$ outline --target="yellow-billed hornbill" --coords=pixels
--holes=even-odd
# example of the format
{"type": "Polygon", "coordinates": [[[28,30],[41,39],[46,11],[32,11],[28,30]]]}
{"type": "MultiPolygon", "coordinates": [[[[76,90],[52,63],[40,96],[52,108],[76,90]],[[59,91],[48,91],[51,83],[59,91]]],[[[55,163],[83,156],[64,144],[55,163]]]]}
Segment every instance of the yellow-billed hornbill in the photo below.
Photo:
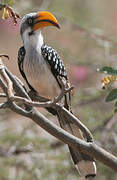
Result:
{"type": "MultiPolygon", "coordinates": [[[[51,100],[55,97],[58,96],[61,90],[61,82],[62,80],[67,88],[69,83],[66,71],[63,63],[56,51],[52,48],[44,43],[42,34],[41,33],[42,28],[49,26],[54,26],[58,28],[59,28],[59,25],[56,19],[50,12],[45,11],[41,11],[37,13],[31,13],[24,16],[21,23],[20,30],[21,38],[22,36],[23,46],[19,49],[18,56],[18,61],[19,69],[23,77],[32,91],[34,91],[41,96],[51,100]]],[[[96,167],[92,157],[89,156],[84,154],[77,151],[71,147],[69,147],[71,155],[75,165],[77,165],[80,175],[85,177],[94,176],[96,175],[96,167]]],[[[52,113],[57,115],[60,123],[60,126],[65,130],[77,137],[83,139],[83,137],[78,127],[65,117],[59,112],[56,112],[51,109],[47,109],[52,113]]],[[[70,93],[69,93],[65,95],[64,100],[64,105],[69,111],[70,109],[70,93]]]]}

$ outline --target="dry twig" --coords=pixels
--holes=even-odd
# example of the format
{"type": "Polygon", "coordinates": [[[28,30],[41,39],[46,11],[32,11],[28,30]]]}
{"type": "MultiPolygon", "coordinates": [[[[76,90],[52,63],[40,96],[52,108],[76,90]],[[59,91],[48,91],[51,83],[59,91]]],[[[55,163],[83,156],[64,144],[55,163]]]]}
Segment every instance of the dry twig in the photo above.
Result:
{"type": "MultiPolygon", "coordinates": [[[[78,126],[81,130],[86,138],[88,142],[93,142],[93,137],[91,133],[85,125],[77,118],[66,109],[58,104],[58,103],[60,100],[65,94],[66,93],[72,90],[74,88],[72,87],[71,87],[67,89],[64,88],[64,85],[62,85],[62,90],[59,96],[52,101],[47,101],[46,99],[46,102],[37,102],[30,100],[32,99],[27,99],[27,96],[26,98],[18,96],[14,96],[11,92],[9,97],[12,102],[14,101],[19,102],[21,102],[28,105],[35,107],[53,107],[57,109],[58,111],[62,111],[64,114],[66,116],[71,119],[72,122],[76,124],[76,126],[78,126]]],[[[11,76],[6,68],[6,72],[3,72],[8,74],[9,75],[8,76],[6,76],[5,74],[6,78],[12,78],[10,79],[16,83],[16,78],[14,79],[12,75],[11,76]],[[9,76],[10,75],[10,76],[11,77],[7,77],[9,76]]],[[[21,86],[20,87],[23,85],[20,83],[21,86]]],[[[6,81],[8,81],[7,79],[6,81]]]]}
{"type": "MultiPolygon", "coordinates": [[[[2,74],[3,79],[4,80],[0,79],[0,85],[6,95],[8,100],[4,103],[0,105],[0,108],[6,108],[6,107],[19,114],[29,118],[33,120],[33,121],[44,129],[49,133],[57,138],[63,142],[76,149],[79,151],[92,156],[98,160],[111,168],[116,171],[117,171],[117,157],[109,153],[97,145],[93,142],[91,142],[89,143],[77,138],[54,124],[45,117],[30,104],[31,105],[26,105],[29,107],[29,111],[27,108],[26,110],[17,105],[13,100],[12,102],[12,97],[10,100],[10,92],[12,92],[8,89],[11,88],[12,91],[11,84],[13,84],[13,88],[17,95],[24,98],[31,102],[31,100],[24,88],[14,76],[3,66],[2,67],[0,70],[0,74],[2,74]],[[13,82],[9,84],[9,80],[13,82]],[[7,80],[5,79],[8,78],[7,80]],[[4,72],[3,70],[4,68],[4,72]],[[6,75],[7,73],[7,77],[6,75]]],[[[56,108],[63,111],[68,118],[72,119],[76,124],[76,121],[78,126],[78,119],[68,111],[64,108],[62,107],[58,104],[56,104],[56,108]]],[[[88,133],[90,132],[88,129],[88,132],[86,127],[85,126],[84,130],[88,133]]],[[[81,128],[83,128],[82,125],[81,128]]],[[[13,91],[11,94],[12,95],[13,91]]]]}
{"type": "Polygon", "coordinates": [[[0,4],[0,10],[2,10],[2,19],[8,19],[9,17],[12,18],[15,25],[17,24],[17,19],[21,19],[21,17],[19,16],[20,15],[15,12],[14,11],[9,5],[5,5],[4,3],[4,5],[0,4]]]}

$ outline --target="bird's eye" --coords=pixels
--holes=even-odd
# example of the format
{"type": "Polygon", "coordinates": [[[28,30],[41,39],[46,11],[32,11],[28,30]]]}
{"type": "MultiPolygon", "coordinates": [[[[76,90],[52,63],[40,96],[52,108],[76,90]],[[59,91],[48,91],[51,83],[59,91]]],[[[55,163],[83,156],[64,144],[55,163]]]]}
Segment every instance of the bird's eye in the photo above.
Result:
{"type": "Polygon", "coordinates": [[[31,18],[28,19],[28,23],[30,26],[33,22],[33,19],[31,18]]]}

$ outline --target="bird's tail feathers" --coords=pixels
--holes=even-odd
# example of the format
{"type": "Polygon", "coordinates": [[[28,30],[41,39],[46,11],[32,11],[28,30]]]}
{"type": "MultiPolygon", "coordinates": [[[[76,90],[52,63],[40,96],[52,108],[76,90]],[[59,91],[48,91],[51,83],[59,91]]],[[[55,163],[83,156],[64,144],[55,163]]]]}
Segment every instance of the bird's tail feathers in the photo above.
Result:
{"type": "MultiPolygon", "coordinates": [[[[78,170],[80,175],[83,176],[87,177],[92,176],[92,177],[96,175],[96,166],[94,161],[93,158],[88,155],[85,154],[80,152],[69,146],[70,153],[74,163],[78,170]]],[[[58,118],[61,128],[62,128],[71,134],[81,139],[84,139],[82,134],[79,128],[64,115],[63,112],[59,111],[58,114],[58,118]]]]}

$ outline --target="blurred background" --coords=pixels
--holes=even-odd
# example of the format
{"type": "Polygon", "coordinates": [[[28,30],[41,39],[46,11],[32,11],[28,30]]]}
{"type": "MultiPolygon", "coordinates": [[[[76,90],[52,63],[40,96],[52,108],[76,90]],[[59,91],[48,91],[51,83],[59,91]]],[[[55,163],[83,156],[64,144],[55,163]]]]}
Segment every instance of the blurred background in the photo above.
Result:
{"type": "MultiPolygon", "coordinates": [[[[51,27],[49,27],[43,30],[45,42],[57,50],[65,65],[71,82],[75,87],[75,94],[72,100],[73,113],[91,130],[97,143],[113,154],[117,155],[117,136],[116,113],[114,116],[113,103],[105,103],[105,98],[109,91],[108,89],[102,90],[101,79],[105,76],[97,72],[97,68],[104,66],[112,66],[117,67],[117,0],[58,0],[16,0],[13,9],[22,16],[27,13],[42,10],[47,10],[55,14],[61,26],[61,30],[51,27]]],[[[56,180],[83,180],[78,174],[71,161],[67,147],[35,124],[30,120],[13,113],[9,110],[0,110],[0,180],[56,180]]],[[[22,44],[19,32],[20,19],[15,27],[11,19],[5,20],[0,20],[0,54],[4,53],[10,55],[10,60],[4,60],[5,65],[9,68],[9,70],[20,78],[24,82],[19,72],[17,62],[17,53],[19,48],[22,44]]],[[[105,180],[117,180],[117,174],[99,162],[96,162],[98,171],[96,179],[105,180]]],[[[57,119],[43,109],[39,109],[43,114],[56,124],[58,124],[57,119]]]]}

